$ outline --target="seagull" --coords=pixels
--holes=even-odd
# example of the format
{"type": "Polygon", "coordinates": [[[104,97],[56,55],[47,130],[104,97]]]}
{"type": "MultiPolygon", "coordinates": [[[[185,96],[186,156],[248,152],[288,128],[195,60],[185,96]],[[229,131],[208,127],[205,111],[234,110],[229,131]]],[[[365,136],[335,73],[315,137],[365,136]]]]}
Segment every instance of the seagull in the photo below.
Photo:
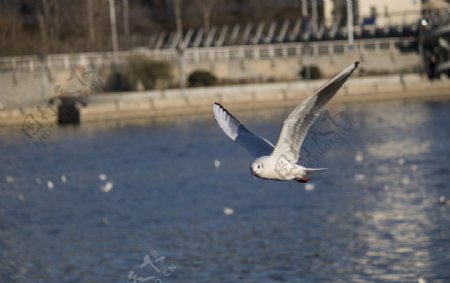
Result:
{"type": "Polygon", "coordinates": [[[277,142],[275,146],[267,140],[254,134],[220,104],[216,102],[213,106],[213,115],[219,126],[228,137],[246,149],[255,159],[250,166],[250,170],[253,175],[262,179],[277,180],[285,181],[294,180],[303,183],[310,181],[308,175],[328,169],[326,168],[307,168],[302,166],[298,163],[300,156],[300,148],[310,127],[314,121],[319,115],[320,111],[331,99],[347,80],[358,66],[360,62],[355,62],[329,81],[294,109],[284,122],[277,142]]]}

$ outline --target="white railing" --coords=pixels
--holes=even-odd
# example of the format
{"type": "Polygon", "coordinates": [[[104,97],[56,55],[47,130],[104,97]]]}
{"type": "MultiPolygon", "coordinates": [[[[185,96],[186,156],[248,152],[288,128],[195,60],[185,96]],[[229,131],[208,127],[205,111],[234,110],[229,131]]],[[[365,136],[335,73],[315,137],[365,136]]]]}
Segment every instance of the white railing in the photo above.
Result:
{"type": "MultiPolygon", "coordinates": [[[[351,53],[366,53],[395,52],[397,49],[397,45],[406,45],[417,40],[414,38],[384,38],[382,39],[372,39],[356,40],[352,46],[349,46],[345,40],[339,41],[324,41],[305,43],[284,43],[217,47],[189,48],[184,51],[184,55],[185,61],[189,63],[212,62],[222,61],[222,62],[246,60],[252,60],[286,58],[305,56],[326,56],[343,55],[351,53]]],[[[51,70],[67,70],[77,64],[88,66],[95,68],[111,66],[114,60],[112,52],[99,52],[97,53],[57,54],[49,55],[44,62],[47,68],[51,70]]],[[[37,56],[21,56],[19,57],[6,57],[0,58],[0,72],[30,72],[39,71],[41,66],[41,62],[37,56]]],[[[143,54],[156,60],[175,61],[179,60],[179,55],[176,49],[162,49],[131,51],[123,51],[118,53],[116,61],[120,64],[126,63],[128,57],[133,54],[143,54]]]]}

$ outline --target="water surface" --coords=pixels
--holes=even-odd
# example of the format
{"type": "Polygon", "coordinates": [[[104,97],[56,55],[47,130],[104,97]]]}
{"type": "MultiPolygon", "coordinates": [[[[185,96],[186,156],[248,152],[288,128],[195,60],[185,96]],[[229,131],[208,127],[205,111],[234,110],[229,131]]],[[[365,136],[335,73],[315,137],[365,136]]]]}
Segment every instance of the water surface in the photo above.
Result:
{"type": "MultiPolygon", "coordinates": [[[[93,124],[56,129],[42,145],[36,146],[16,128],[2,129],[0,143],[0,282],[134,282],[127,277],[135,275],[135,282],[299,282],[416,282],[420,277],[429,282],[450,282],[450,205],[439,205],[439,197],[450,197],[449,175],[450,155],[450,102],[387,102],[375,104],[357,104],[329,107],[330,118],[316,122],[314,136],[310,132],[301,161],[330,169],[312,177],[312,187],[302,184],[257,180],[249,175],[250,156],[221,132],[211,117],[184,118],[163,122],[93,124]],[[110,192],[102,191],[107,182],[113,182],[110,192]],[[225,215],[224,208],[233,208],[233,215],[225,215]],[[100,173],[108,176],[106,180],[99,180],[100,173]],[[342,127],[349,121],[353,121],[351,127],[342,127]]],[[[275,142],[282,122],[291,109],[235,113],[253,131],[275,142]]]]}

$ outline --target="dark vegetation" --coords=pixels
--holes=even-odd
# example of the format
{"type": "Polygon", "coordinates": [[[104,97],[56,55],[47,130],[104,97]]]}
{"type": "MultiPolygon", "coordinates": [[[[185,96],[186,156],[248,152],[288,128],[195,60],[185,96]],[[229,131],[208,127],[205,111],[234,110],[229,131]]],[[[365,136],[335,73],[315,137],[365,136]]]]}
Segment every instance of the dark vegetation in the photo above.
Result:
{"type": "MultiPolygon", "coordinates": [[[[27,55],[98,51],[111,51],[111,31],[108,0],[0,0],[0,56],[27,55]]],[[[281,21],[285,19],[298,19],[301,15],[301,1],[297,0],[264,1],[256,0],[181,0],[181,16],[184,30],[201,27],[207,29],[213,26],[231,25],[237,23],[281,21]]],[[[145,46],[148,42],[151,35],[163,30],[175,30],[174,0],[127,0],[123,1],[115,0],[115,8],[120,50],[127,50],[133,47],[145,46]],[[123,7],[123,3],[128,3],[128,22],[123,7]]],[[[323,9],[322,0],[317,0],[319,10],[323,9]]]]}

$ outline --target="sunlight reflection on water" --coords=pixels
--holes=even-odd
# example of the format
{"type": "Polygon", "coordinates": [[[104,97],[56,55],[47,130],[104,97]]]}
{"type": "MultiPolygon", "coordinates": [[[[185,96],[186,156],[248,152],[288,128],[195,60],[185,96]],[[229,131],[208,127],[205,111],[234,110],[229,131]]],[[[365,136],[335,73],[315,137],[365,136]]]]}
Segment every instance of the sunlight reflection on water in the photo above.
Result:
{"type": "MultiPolygon", "coordinates": [[[[35,282],[126,282],[131,269],[141,275],[159,275],[153,269],[139,268],[145,255],[156,249],[176,268],[166,282],[416,282],[421,278],[429,282],[448,282],[450,278],[448,266],[450,259],[450,206],[439,200],[442,196],[450,198],[449,177],[450,151],[450,103],[395,103],[331,106],[330,113],[347,112],[356,123],[353,128],[317,161],[317,165],[330,169],[313,177],[312,183],[306,185],[255,180],[247,173],[251,158],[222,134],[211,117],[182,119],[178,122],[88,125],[58,129],[45,145],[37,148],[22,136],[3,130],[0,145],[3,166],[0,177],[0,281],[35,282]]],[[[284,117],[289,113],[289,109],[280,111],[245,112],[236,114],[250,129],[274,142],[284,117]]],[[[306,141],[311,152],[318,151],[326,140],[306,141]]],[[[318,130],[329,129],[329,125],[321,124],[318,130]]]]}

